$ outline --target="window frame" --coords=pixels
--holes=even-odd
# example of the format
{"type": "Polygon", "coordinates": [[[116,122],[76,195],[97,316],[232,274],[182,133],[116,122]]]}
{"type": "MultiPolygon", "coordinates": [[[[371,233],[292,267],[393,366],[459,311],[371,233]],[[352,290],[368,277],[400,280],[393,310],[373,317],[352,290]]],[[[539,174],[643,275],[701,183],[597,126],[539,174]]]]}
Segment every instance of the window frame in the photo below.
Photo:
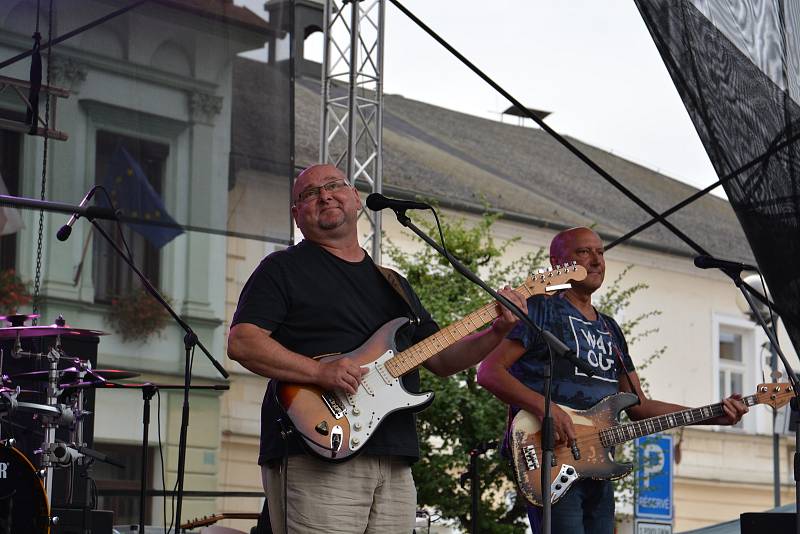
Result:
{"type": "MultiPolygon", "coordinates": [[[[760,338],[758,334],[757,325],[748,319],[714,312],[712,316],[712,374],[712,387],[714,402],[717,402],[723,398],[724,392],[720,391],[720,383],[719,376],[721,371],[734,366],[721,363],[720,354],[720,335],[722,331],[741,335],[742,364],[743,370],[741,395],[745,396],[753,394],[756,386],[760,380],[759,372],[761,368],[759,345],[760,338]]],[[[754,413],[749,413],[742,419],[741,427],[735,427],[716,425],[717,429],[750,434],[756,434],[760,426],[760,415],[759,410],[754,413]]]]}
{"type": "MultiPolygon", "coordinates": [[[[99,169],[97,164],[102,135],[110,136],[102,142],[108,142],[110,150],[107,165],[111,160],[118,142],[139,144],[142,152],[149,152],[162,159],[160,172],[159,183],[151,183],[155,190],[164,197],[163,192],[166,188],[171,156],[171,144],[162,140],[153,140],[146,137],[116,131],[112,128],[98,127],[93,130],[94,179],[96,184],[101,184],[104,176],[105,169],[99,169]]],[[[156,287],[163,287],[162,281],[164,261],[164,254],[144,240],[144,259],[134,251],[134,259],[141,270],[156,287]]],[[[92,250],[93,267],[92,272],[93,299],[95,303],[108,304],[115,295],[111,294],[100,295],[97,282],[96,255],[98,246],[105,246],[109,251],[111,248],[100,235],[95,235],[92,250]]],[[[120,257],[116,263],[116,268],[126,271],[131,280],[130,287],[137,287],[137,282],[133,273],[120,257]]],[[[111,237],[116,239],[118,232],[112,223],[105,228],[111,237]]],[[[131,230],[126,232],[128,240],[132,234],[131,230]]],[[[115,284],[106,281],[106,286],[110,287],[115,284]]],[[[115,254],[111,249],[111,255],[115,254]]]]}

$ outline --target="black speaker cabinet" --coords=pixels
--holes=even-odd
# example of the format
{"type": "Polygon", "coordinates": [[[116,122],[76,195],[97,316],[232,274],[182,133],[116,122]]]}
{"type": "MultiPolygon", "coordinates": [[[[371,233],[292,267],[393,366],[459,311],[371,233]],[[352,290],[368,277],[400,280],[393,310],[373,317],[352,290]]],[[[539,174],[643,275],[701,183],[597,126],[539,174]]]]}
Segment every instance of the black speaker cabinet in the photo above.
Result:
{"type": "Polygon", "coordinates": [[[795,532],[795,521],[796,515],[791,513],[762,512],[764,513],[744,513],[740,515],[741,534],[757,534],[791,532],[795,532]]]}
{"type": "Polygon", "coordinates": [[[52,508],[52,516],[58,517],[58,522],[51,528],[51,534],[112,534],[113,528],[113,512],[102,510],[91,510],[84,508],[52,508]]]}

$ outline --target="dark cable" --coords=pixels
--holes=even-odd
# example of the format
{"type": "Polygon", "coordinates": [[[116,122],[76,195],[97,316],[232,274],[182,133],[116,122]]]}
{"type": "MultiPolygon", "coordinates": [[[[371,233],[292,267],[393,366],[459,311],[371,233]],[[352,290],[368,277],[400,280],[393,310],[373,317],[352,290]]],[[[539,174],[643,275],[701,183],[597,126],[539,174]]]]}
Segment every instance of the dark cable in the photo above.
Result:
{"type": "MultiPolygon", "coordinates": [[[[665,218],[695,201],[720,185],[724,184],[760,163],[764,163],[774,154],[796,142],[800,137],[800,131],[782,142],[775,144],[767,151],[712,184],[688,197],[660,214],[661,218],[665,218]]],[[[658,217],[651,219],[605,246],[606,251],[640,233],[659,221],[658,217]]]]}
{"type": "Polygon", "coordinates": [[[164,495],[162,498],[163,516],[163,525],[167,524],[166,490],[165,471],[163,452],[163,447],[161,433],[161,421],[160,417],[161,407],[160,390],[156,388],[157,404],[157,425],[158,447],[160,460],[160,464],[162,488],[164,495]]]}
{"type": "MultiPolygon", "coordinates": [[[[36,272],[33,285],[33,301],[31,305],[34,316],[39,312],[39,293],[41,289],[42,275],[42,243],[44,235],[44,209],[40,209],[39,214],[39,234],[36,243],[36,272]]],[[[40,198],[44,201],[47,188],[47,152],[49,136],[48,131],[50,127],[50,96],[48,92],[44,108],[44,139],[42,143],[42,184],[40,198]]],[[[36,43],[35,50],[30,53],[34,54],[31,64],[39,57],[39,85],[41,85],[41,61],[39,41],[39,0],[36,1],[36,32],[34,36],[36,43]]],[[[36,101],[37,110],[31,109],[31,133],[35,132],[39,121],[38,105],[39,99],[37,94],[36,101]]],[[[47,22],[47,39],[53,39],[53,0],[50,0],[50,15],[47,22]]],[[[52,65],[51,49],[47,48],[47,85],[50,86],[50,73],[52,65]]],[[[40,323],[37,317],[30,322],[34,326],[40,323]]]]}
{"type": "Polygon", "coordinates": [[[407,9],[397,0],[389,0],[424,31],[445,48],[471,70],[510,102],[523,114],[532,120],[558,142],[622,193],[643,210],[655,218],[692,248],[700,254],[708,254],[704,249],[671,223],[663,218],[652,208],[566,139],[551,128],[541,119],[523,105],[448,43],[423,22],[407,9]]]}
{"type": "MultiPolygon", "coordinates": [[[[84,32],[106,22],[111,19],[123,14],[133,9],[146,2],[148,0],[140,0],[128,6],[121,8],[102,17],[64,34],[41,45],[41,48],[49,48],[66,40],[74,36],[84,32]]],[[[33,51],[26,51],[6,60],[0,62],[0,69],[4,68],[31,55],[33,51]]],[[[38,27],[38,17],[37,19],[37,29],[38,27]]]]}

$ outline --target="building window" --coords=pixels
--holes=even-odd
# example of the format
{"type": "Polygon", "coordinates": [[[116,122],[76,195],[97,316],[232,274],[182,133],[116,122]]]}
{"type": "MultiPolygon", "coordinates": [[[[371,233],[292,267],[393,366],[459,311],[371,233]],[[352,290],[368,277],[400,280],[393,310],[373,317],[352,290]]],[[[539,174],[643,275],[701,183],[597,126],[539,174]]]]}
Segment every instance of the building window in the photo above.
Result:
{"type": "MultiPolygon", "coordinates": [[[[756,375],[758,371],[756,362],[757,354],[755,342],[755,334],[752,323],[733,320],[717,319],[716,329],[717,391],[718,398],[725,398],[736,393],[746,395],[751,394],[755,387],[756,375]]],[[[744,417],[734,428],[750,431],[756,431],[755,417],[744,417]]]]}
{"type": "MultiPolygon", "coordinates": [[[[169,149],[168,145],[144,140],[101,130],[96,135],[95,183],[102,184],[111,170],[114,155],[121,145],[140,165],[148,180],[156,192],[161,194],[169,149]]],[[[94,278],[95,298],[96,302],[109,302],[113,297],[125,295],[140,286],[134,274],[108,243],[100,235],[95,235],[93,247],[94,253],[94,278]]],[[[137,265],[151,282],[158,288],[160,275],[160,250],[148,242],[145,237],[133,231],[129,225],[121,224],[122,232],[137,265]]],[[[104,230],[122,246],[120,235],[117,225],[101,220],[104,230]]]]}
{"type": "MultiPolygon", "coordinates": [[[[6,130],[0,130],[0,176],[8,191],[8,195],[19,196],[19,174],[20,166],[21,134],[6,130]]],[[[16,269],[17,233],[5,235],[0,235],[0,271],[16,269]]],[[[0,112],[0,116],[7,118],[5,113],[0,112]]],[[[5,208],[0,205],[0,209],[5,208]]]]}
{"type": "MultiPolygon", "coordinates": [[[[130,524],[139,524],[139,505],[138,492],[140,487],[141,467],[141,445],[129,445],[113,443],[96,443],[95,447],[126,467],[122,468],[101,462],[94,462],[91,468],[90,476],[95,481],[98,492],[97,509],[114,511],[114,523],[119,525],[130,524]]],[[[148,458],[148,489],[154,488],[154,462],[156,456],[154,447],[149,447],[147,452],[148,458]]],[[[160,523],[161,510],[154,510],[152,497],[147,499],[147,511],[145,519],[148,524],[152,524],[152,519],[157,518],[160,523]]]]}

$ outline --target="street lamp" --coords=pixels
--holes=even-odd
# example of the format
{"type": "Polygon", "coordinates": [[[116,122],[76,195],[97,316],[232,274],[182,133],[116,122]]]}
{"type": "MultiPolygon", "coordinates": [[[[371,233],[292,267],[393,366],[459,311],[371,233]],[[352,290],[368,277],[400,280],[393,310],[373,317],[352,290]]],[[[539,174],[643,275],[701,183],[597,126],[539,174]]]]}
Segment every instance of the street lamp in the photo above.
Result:
{"type": "MultiPolygon", "coordinates": [[[[773,475],[774,497],[774,506],[778,508],[781,504],[780,463],[780,434],[776,427],[777,419],[777,408],[773,408],[773,475]]],[[[768,288],[764,286],[761,275],[756,274],[745,277],[743,281],[769,300],[771,299],[768,288]]],[[[766,305],[762,302],[757,302],[759,311],[766,321],[773,334],[777,338],[778,317],[772,315],[766,305]]],[[[778,357],[774,347],[769,342],[770,356],[771,380],[777,382],[782,375],[778,368],[778,357]]],[[[756,320],[750,307],[742,292],[738,292],[736,298],[737,307],[752,320],[756,320]]]]}

